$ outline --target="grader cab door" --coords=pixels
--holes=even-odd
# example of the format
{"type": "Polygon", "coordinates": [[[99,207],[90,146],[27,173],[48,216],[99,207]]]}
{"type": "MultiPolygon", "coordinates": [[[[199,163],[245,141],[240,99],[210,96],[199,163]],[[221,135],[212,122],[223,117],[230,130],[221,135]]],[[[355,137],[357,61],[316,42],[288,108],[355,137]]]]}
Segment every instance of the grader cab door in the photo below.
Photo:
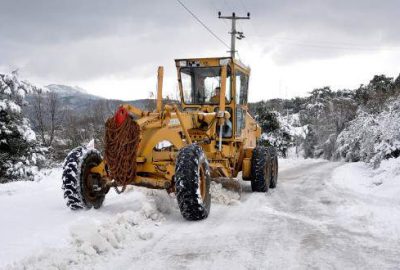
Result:
{"type": "Polygon", "coordinates": [[[247,108],[248,93],[249,77],[249,73],[239,68],[235,70],[235,77],[234,75],[235,83],[235,131],[236,137],[240,137],[243,129],[245,128],[245,124],[247,108]]]}

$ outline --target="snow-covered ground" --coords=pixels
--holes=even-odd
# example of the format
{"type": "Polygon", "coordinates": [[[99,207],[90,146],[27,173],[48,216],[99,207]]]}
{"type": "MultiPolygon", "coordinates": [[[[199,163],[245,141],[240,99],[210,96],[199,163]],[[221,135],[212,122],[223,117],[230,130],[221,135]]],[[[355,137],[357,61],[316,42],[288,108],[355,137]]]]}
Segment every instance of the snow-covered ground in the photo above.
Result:
{"type": "Polygon", "coordinates": [[[315,160],[280,160],[280,171],[278,187],[267,194],[251,193],[249,182],[242,182],[244,193],[239,201],[236,195],[223,190],[217,185],[212,185],[213,199],[212,210],[208,219],[198,222],[185,221],[181,216],[174,197],[165,192],[133,187],[120,196],[110,191],[102,209],[73,212],[66,208],[62,197],[60,169],[51,170],[40,182],[19,182],[0,185],[0,268],[12,269],[242,269],[395,269],[400,267],[400,160],[383,161],[380,170],[374,171],[362,163],[346,164],[315,160]]]}

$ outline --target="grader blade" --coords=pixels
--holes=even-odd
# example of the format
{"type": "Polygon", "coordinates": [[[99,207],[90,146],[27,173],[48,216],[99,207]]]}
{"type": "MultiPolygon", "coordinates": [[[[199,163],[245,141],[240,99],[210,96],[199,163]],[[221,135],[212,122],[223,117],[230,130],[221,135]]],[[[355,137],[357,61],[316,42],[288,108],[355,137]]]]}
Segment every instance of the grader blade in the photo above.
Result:
{"type": "Polygon", "coordinates": [[[218,177],[216,178],[212,178],[212,181],[222,185],[222,187],[230,191],[235,192],[239,194],[240,197],[242,192],[242,187],[240,183],[237,179],[233,178],[223,177],[218,177]]]}

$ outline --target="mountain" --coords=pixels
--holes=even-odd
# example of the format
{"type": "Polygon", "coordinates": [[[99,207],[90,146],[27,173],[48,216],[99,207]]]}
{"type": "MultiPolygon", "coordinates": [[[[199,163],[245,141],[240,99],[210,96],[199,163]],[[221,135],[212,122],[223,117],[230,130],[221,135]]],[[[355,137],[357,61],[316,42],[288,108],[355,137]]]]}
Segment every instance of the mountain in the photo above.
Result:
{"type": "MultiPolygon", "coordinates": [[[[115,99],[107,99],[93,94],[89,94],[87,90],[77,86],[72,86],[56,84],[49,84],[43,88],[45,88],[57,94],[58,102],[58,109],[62,111],[69,110],[67,111],[72,111],[78,114],[87,112],[89,108],[97,107],[106,108],[109,114],[115,111],[119,105],[127,103],[144,110],[154,110],[156,103],[154,99],[147,99],[129,100],[127,101],[115,99]]],[[[33,94],[29,94],[26,98],[28,105],[23,109],[28,118],[32,120],[33,114],[33,105],[35,101],[33,94]]],[[[169,100],[169,102],[177,103],[175,101],[169,100]]]]}
{"type": "MultiPolygon", "coordinates": [[[[71,86],[56,84],[51,84],[44,87],[52,91],[56,92],[61,95],[81,94],[82,94],[91,95],[89,94],[88,94],[87,90],[84,89],[78,86],[73,87],[71,86]]],[[[92,94],[91,96],[93,96],[92,94]]]]}
{"type": "Polygon", "coordinates": [[[84,88],[68,86],[66,85],[50,84],[45,87],[50,91],[57,93],[61,107],[65,109],[80,110],[80,108],[84,108],[93,103],[100,100],[106,100],[103,98],[95,95],[89,94],[84,88]]]}

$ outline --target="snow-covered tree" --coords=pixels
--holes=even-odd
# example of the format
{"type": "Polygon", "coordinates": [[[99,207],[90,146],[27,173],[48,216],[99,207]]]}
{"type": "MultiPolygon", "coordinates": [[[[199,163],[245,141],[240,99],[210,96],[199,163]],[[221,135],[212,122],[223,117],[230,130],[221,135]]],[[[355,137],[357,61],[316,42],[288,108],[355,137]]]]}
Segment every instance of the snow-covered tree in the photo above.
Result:
{"type": "Polygon", "coordinates": [[[266,103],[262,103],[263,106],[259,106],[256,110],[257,114],[255,116],[257,121],[260,125],[262,129],[263,133],[260,139],[260,144],[266,145],[270,145],[274,146],[282,157],[287,157],[288,151],[290,147],[296,147],[296,155],[299,147],[303,142],[306,136],[307,130],[307,126],[300,126],[299,114],[287,114],[283,116],[279,112],[275,111],[268,111],[266,103]]]}
{"type": "Polygon", "coordinates": [[[14,72],[10,75],[6,75],[0,74],[0,182],[12,181],[22,179],[33,180],[40,164],[44,160],[43,153],[43,149],[38,146],[34,131],[31,129],[29,121],[23,116],[21,107],[25,105],[25,95],[33,90],[34,86],[19,80],[17,72],[14,72]]]}
{"type": "Polygon", "coordinates": [[[376,167],[378,167],[382,159],[397,158],[400,154],[400,101],[396,98],[385,105],[384,110],[378,114],[369,113],[359,109],[357,118],[350,122],[346,128],[341,132],[336,141],[337,147],[336,156],[341,159],[348,161],[363,161],[372,163],[376,167]]]}
{"type": "Polygon", "coordinates": [[[255,108],[255,119],[259,124],[261,128],[263,133],[259,143],[263,145],[271,145],[275,147],[278,151],[278,153],[284,157],[286,157],[287,150],[291,141],[290,135],[285,131],[284,127],[280,126],[279,119],[278,121],[279,113],[277,112],[268,110],[266,103],[262,102],[261,101],[260,105],[255,108]]]}
{"type": "Polygon", "coordinates": [[[354,100],[354,92],[349,90],[332,91],[329,87],[323,87],[325,88],[316,89],[312,91],[308,101],[300,112],[300,118],[303,125],[308,125],[308,134],[303,145],[305,157],[309,157],[313,158],[318,157],[322,157],[330,160],[335,150],[335,142],[338,135],[345,127],[346,123],[354,118],[356,114],[357,106],[356,102],[354,100]]]}
{"type": "Polygon", "coordinates": [[[382,112],[384,108],[386,101],[398,93],[400,84],[400,75],[395,81],[392,77],[387,77],[384,75],[375,75],[367,86],[361,85],[359,89],[356,90],[356,94],[355,98],[366,112],[376,114],[382,112]]]}

